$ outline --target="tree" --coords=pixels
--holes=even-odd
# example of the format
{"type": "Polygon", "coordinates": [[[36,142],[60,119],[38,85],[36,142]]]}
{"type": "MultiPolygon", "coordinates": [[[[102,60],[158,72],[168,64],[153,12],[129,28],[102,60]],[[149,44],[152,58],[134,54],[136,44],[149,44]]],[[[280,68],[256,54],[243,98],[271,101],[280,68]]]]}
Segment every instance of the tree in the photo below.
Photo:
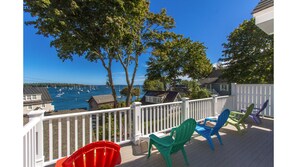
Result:
{"type": "Polygon", "coordinates": [[[181,76],[187,76],[193,79],[198,79],[206,76],[212,71],[212,66],[209,60],[206,56],[205,50],[205,46],[201,43],[192,41],[188,38],[185,38],[181,35],[176,35],[171,37],[165,42],[158,46],[154,48],[153,53],[154,57],[149,58],[147,71],[147,75],[149,80],[158,79],[163,82],[164,86],[169,82],[173,82],[173,86],[177,78],[181,76]]]}
{"type": "Polygon", "coordinates": [[[166,31],[174,26],[174,20],[166,15],[166,11],[162,10],[158,15],[149,11],[149,3],[145,0],[117,0],[113,1],[107,0],[94,0],[90,1],[70,0],[61,1],[49,0],[35,0],[37,1],[24,0],[24,11],[29,12],[35,20],[26,22],[27,25],[32,25],[39,30],[36,32],[46,37],[52,37],[51,45],[56,48],[59,57],[64,61],[68,59],[73,60],[73,56],[83,56],[90,61],[97,62],[99,60],[107,72],[107,85],[111,87],[114,99],[116,99],[116,94],[112,74],[112,65],[114,61],[119,61],[123,67],[126,75],[126,79],[129,91],[126,102],[129,107],[131,93],[133,86],[136,73],[138,66],[138,57],[151,46],[163,38],[166,31]],[[132,69],[131,81],[129,75],[130,66],[133,62],[135,66],[132,69]]]}
{"type": "Polygon", "coordinates": [[[145,79],[143,87],[143,90],[146,91],[152,90],[159,91],[163,91],[165,90],[164,87],[163,83],[161,81],[157,80],[151,80],[145,79]]]}
{"type": "Polygon", "coordinates": [[[131,93],[129,92],[128,87],[123,88],[120,92],[120,94],[127,97],[129,93],[130,94],[132,95],[130,97],[132,100],[133,96],[140,96],[140,89],[138,88],[133,88],[131,93]]]}
{"type": "Polygon", "coordinates": [[[197,84],[199,83],[193,80],[189,81],[187,80],[182,80],[181,83],[187,87],[188,87],[189,91],[189,94],[186,94],[186,96],[192,99],[196,99],[207,98],[211,96],[211,94],[207,89],[203,88],[202,88],[197,84]]]}
{"type": "Polygon", "coordinates": [[[223,68],[223,75],[222,77],[226,78],[229,82],[244,83],[273,83],[273,66],[274,40],[273,36],[268,35],[260,29],[255,25],[255,21],[256,20],[252,19],[248,21],[246,20],[228,36],[228,42],[223,44],[224,49],[223,52],[223,57],[219,60],[225,62],[225,68],[223,68]]]}

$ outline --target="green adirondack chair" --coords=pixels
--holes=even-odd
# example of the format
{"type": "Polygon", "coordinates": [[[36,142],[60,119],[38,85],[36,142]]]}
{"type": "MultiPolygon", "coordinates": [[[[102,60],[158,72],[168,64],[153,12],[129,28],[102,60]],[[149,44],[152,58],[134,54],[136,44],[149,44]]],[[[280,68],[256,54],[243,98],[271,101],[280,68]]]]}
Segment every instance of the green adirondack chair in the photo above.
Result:
{"type": "Polygon", "coordinates": [[[189,165],[184,147],[184,144],[190,140],[192,135],[194,132],[196,125],[196,121],[192,118],[185,120],[178,128],[172,128],[170,135],[165,137],[160,138],[153,134],[150,135],[150,141],[148,151],[148,158],[150,157],[152,145],[156,146],[156,147],[161,154],[165,160],[168,167],[172,167],[172,163],[170,155],[179,151],[180,150],[182,151],[186,164],[189,165]]]}
{"type": "Polygon", "coordinates": [[[231,111],[231,112],[227,121],[225,125],[229,125],[228,124],[235,126],[239,133],[243,133],[241,131],[240,125],[242,125],[245,130],[246,128],[244,122],[246,118],[250,117],[249,116],[252,112],[254,108],[254,104],[251,104],[247,109],[245,113],[244,113],[237,111],[231,111]]]}

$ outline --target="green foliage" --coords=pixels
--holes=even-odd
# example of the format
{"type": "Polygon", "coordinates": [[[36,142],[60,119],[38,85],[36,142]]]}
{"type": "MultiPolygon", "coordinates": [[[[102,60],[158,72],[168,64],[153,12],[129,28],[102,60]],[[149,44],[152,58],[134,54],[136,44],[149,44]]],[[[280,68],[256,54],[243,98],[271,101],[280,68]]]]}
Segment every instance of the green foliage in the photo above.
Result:
{"type": "MultiPolygon", "coordinates": [[[[140,96],[140,89],[138,88],[133,88],[131,94],[133,96],[140,96]]],[[[121,95],[126,96],[127,96],[129,92],[128,91],[128,87],[124,87],[126,88],[123,88],[120,92],[121,95]]]]}
{"type": "Polygon", "coordinates": [[[228,36],[228,42],[223,44],[224,49],[223,52],[223,57],[219,60],[224,62],[226,66],[223,71],[223,77],[227,79],[229,82],[244,83],[259,83],[257,84],[266,83],[273,83],[273,69],[274,39],[273,35],[268,35],[260,29],[255,25],[255,20],[251,19],[251,20],[245,21],[228,36]]]}
{"type": "Polygon", "coordinates": [[[145,79],[143,87],[143,90],[146,91],[152,90],[159,91],[163,91],[165,90],[164,87],[163,83],[159,80],[153,80],[145,79]]]}
{"type": "Polygon", "coordinates": [[[113,108],[109,105],[101,105],[99,109],[100,110],[108,109],[112,109],[113,108]]]}
{"type": "Polygon", "coordinates": [[[212,68],[210,61],[206,58],[205,47],[202,43],[193,41],[188,38],[185,38],[181,35],[176,35],[171,38],[167,40],[163,43],[154,48],[152,53],[155,57],[150,57],[147,63],[148,67],[147,72],[148,79],[151,80],[159,79],[162,83],[168,83],[172,82],[177,78],[181,76],[188,76],[193,79],[198,79],[207,76],[211,72],[212,68]]]}
{"type": "Polygon", "coordinates": [[[204,88],[200,88],[200,87],[196,81],[192,80],[190,81],[185,80],[181,81],[182,84],[187,86],[189,89],[189,94],[183,95],[186,96],[192,99],[196,99],[207,98],[211,96],[211,94],[208,90],[204,88]]]}

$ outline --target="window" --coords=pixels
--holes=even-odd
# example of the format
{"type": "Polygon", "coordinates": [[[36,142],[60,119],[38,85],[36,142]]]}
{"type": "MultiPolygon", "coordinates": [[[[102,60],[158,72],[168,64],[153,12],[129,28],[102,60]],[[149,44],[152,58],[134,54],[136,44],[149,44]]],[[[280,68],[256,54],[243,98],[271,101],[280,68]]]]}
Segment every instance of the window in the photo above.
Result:
{"type": "Polygon", "coordinates": [[[27,106],[27,108],[28,110],[32,110],[34,108],[31,106],[27,106]]]}
{"type": "Polygon", "coordinates": [[[44,105],[43,103],[41,108],[45,108],[45,103],[44,105]]]}
{"type": "Polygon", "coordinates": [[[26,100],[26,96],[23,96],[23,100],[25,101],[26,100]]]}
{"type": "Polygon", "coordinates": [[[28,95],[27,98],[27,100],[31,100],[31,95],[28,95]]]}
{"type": "Polygon", "coordinates": [[[36,100],[36,95],[32,95],[32,99],[35,100],[36,100]]]}
{"type": "Polygon", "coordinates": [[[163,98],[161,97],[147,96],[145,96],[145,98],[146,102],[155,103],[162,103],[163,98]]]}
{"type": "Polygon", "coordinates": [[[220,87],[220,91],[229,91],[229,85],[227,84],[221,84],[220,87]]]}

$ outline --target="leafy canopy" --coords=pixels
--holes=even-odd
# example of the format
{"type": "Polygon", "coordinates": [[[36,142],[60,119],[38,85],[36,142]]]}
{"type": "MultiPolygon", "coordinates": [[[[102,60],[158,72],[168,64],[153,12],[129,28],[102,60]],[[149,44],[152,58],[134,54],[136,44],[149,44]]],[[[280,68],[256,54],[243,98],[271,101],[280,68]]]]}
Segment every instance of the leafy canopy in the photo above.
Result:
{"type": "Polygon", "coordinates": [[[150,57],[147,63],[148,67],[146,76],[147,75],[149,80],[159,79],[163,82],[170,82],[181,76],[187,76],[193,79],[197,79],[202,78],[206,76],[211,72],[212,68],[210,61],[206,56],[205,47],[202,43],[193,41],[188,38],[185,38],[181,35],[176,35],[171,38],[167,40],[159,46],[155,47],[152,53],[154,57],[150,57]]]}
{"type": "Polygon", "coordinates": [[[151,80],[145,79],[143,87],[143,90],[146,91],[152,90],[155,91],[163,91],[165,90],[164,87],[163,83],[159,80],[151,80]]]}
{"type": "Polygon", "coordinates": [[[244,83],[259,83],[257,84],[266,83],[273,83],[273,68],[274,40],[273,36],[268,35],[260,29],[255,25],[255,20],[251,18],[251,20],[245,21],[228,36],[228,42],[223,44],[224,49],[223,52],[223,58],[220,59],[220,61],[224,62],[225,67],[223,71],[223,77],[227,79],[229,82],[244,83]]]}

